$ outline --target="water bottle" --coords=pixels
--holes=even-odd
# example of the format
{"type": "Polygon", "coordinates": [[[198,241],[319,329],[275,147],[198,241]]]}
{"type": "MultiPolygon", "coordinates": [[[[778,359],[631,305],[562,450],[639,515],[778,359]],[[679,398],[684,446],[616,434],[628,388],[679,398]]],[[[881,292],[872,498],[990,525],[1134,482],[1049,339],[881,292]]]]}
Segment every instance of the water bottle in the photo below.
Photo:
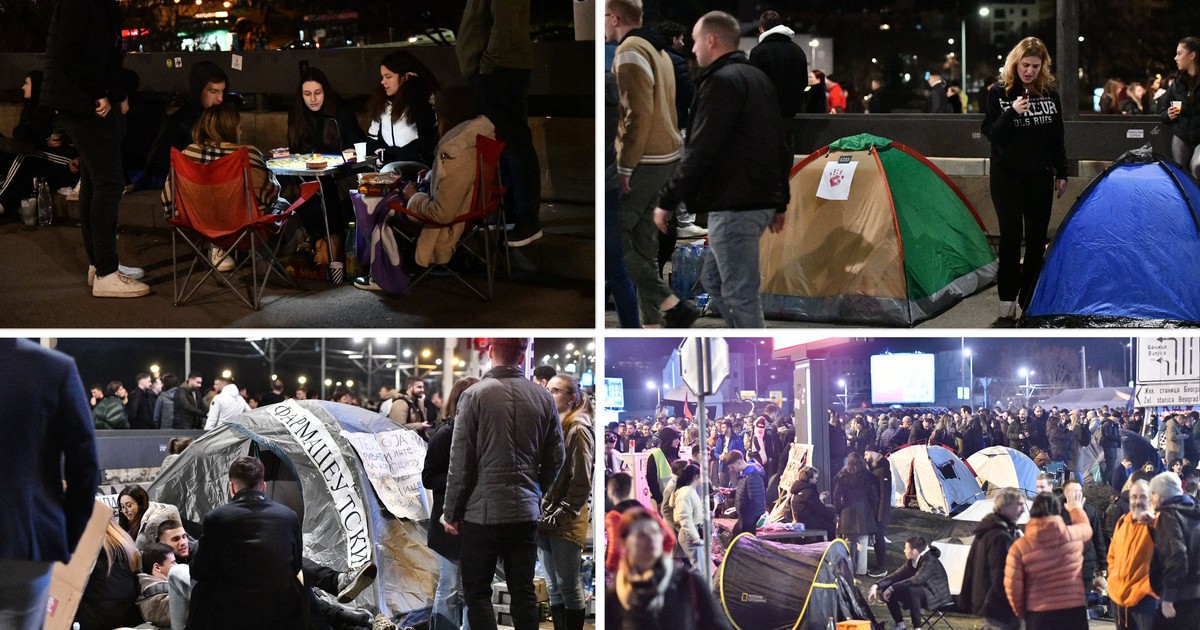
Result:
{"type": "Polygon", "coordinates": [[[346,274],[352,278],[362,275],[358,259],[357,248],[357,232],[355,222],[350,222],[345,240],[345,264],[346,274]]]}
{"type": "Polygon", "coordinates": [[[53,216],[53,202],[48,182],[45,178],[41,178],[37,186],[38,193],[37,210],[38,222],[40,226],[47,226],[51,225],[53,216]]]}

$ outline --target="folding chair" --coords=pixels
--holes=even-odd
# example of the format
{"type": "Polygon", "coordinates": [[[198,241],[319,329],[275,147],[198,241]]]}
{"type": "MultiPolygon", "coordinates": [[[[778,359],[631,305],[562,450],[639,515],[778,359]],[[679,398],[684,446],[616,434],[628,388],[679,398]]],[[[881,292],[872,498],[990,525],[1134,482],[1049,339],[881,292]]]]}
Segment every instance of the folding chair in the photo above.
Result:
{"type": "Polygon", "coordinates": [[[922,620],[921,624],[918,630],[937,630],[939,626],[944,626],[946,630],[955,630],[950,623],[945,617],[946,614],[957,610],[954,598],[937,608],[923,611],[922,620]]]}
{"type": "Polygon", "coordinates": [[[172,148],[170,176],[175,212],[168,222],[174,227],[172,234],[173,288],[175,306],[184,305],[208,279],[212,278],[239,297],[244,304],[256,310],[261,307],[261,297],[267,281],[273,273],[290,288],[297,287],[277,261],[278,238],[274,246],[269,245],[270,236],[277,235],[299,206],[319,192],[319,182],[301,183],[299,198],[281,214],[260,214],[249,171],[249,154],[244,148],[206,164],[194,162],[172,148]],[[194,256],[181,286],[179,280],[179,238],[187,244],[194,256]],[[232,277],[248,264],[251,274],[249,298],[233,284],[232,277]],[[236,251],[247,253],[229,272],[222,272],[217,268],[236,251]],[[226,250],[220,260],[212,261],[205,249],[206,244],[226,250]],[[204,272],[193,284],[192,279],[198,268],[204,272]]]}
{"type": "MultiPolygon", "coordinates": [[[[482,299],[491,300],[498,256],[503,254],[506,274],[511,274],[511,265],[507,249],[502,247],[505,221],[501,202],[506,192],[499,179],[499,157],[505,145],[502,141],[477,134],[476,139],[477,168],[470,208],[468,212],[447,223],[436,223],[408,209],[398,197],[389,202],[389,207],[399,215],[410,217],[424,228],[444,228],[463,223],[467,225],[455,248],[484,264],[487,282],[486,294],[470,283],[459,273],[446,264],[437,263],[429,266],[413,280],[410,286],[415,286],[436,269],[441,269],[453,277],[482,299]],[[494,217],[499,225],[489,225],[489,220],[494,217]],[[472,238],[481,242],[475,244],[471,243],[472,238]]],[[[393,228],[400,237],[415,245],[416,238],[407,234],[392,223],[393,228]]]]}

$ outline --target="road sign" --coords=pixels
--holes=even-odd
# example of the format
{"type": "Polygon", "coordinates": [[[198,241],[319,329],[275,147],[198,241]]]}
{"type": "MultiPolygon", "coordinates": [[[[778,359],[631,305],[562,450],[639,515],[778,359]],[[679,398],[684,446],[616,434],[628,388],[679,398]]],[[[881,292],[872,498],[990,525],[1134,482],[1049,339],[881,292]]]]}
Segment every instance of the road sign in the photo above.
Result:
{"type": "Polygon", "coordinates": [[[1188,381],[1200,382],[1200,339],[1193,337],[1154,337],[1154,338],[1137,338],[1137,381],[1141,384],[1188,381]]]}
{"type": "Polygon", "coordinates": [[[714,394],[729,375],[729,354],[727,342],[722,338],[686,338],[680,347],[681,370],[682,380],[697,396],[704,396],[714,394]]]}
{"type": "Polygon", "coordinates": [[[1194,380],[1190,382],[1179,382],[1144,384],[1140,384],[1135,395],[1135,406],[1142,407],[1171,406],[1183,406],[1200,405],[1200,380],[1194,380]]]}

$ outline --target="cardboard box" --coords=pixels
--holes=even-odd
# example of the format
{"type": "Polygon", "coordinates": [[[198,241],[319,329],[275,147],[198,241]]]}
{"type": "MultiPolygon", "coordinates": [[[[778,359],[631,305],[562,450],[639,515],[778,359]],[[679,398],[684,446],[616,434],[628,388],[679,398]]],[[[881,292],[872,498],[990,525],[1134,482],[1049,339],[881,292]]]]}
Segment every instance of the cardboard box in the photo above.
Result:
{"type": "Polygon", "coordinates": [[[861,620],[848,620],[839,622],[836,624],[837,630],[872,630],[871,626],[869,621],[861,620]]]}
{"type": "Polygon", "coordinates": [[[47,601],[47,614],[44,626],[44,630],[70,630],[85,587],[101,549],[108,524],[113,516],[112,509],[101,502],[96,501],[84,533],[69,563],[65,564],[58,562],[54,563],[49,597],[47,601]]]}

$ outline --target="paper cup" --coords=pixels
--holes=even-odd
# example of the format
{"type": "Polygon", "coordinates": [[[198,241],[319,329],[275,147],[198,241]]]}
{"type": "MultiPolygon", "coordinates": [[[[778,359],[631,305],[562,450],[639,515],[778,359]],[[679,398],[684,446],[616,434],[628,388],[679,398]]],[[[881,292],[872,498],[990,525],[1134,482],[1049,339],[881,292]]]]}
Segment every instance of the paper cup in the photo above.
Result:
{"type": "Polygon", "coordinates": [[[356,157],[357,153],[354,149],[347,149],[342,152],[343,159],[347,162],[356,161],[356,157]]]}
{"type": "Polygon", "coordinates": [[[339,284],[343,283],[345,275],[344,263],[340,262],[331,262],[329,266],[329,278],[331,283],[335,284],[339,284]]]}
{"type": "Polygon", "coordinates": [[[1181,100],[1177,100],[1175,101],[1171,101],[1170,106],[1177,109],[1181,109],[1182,105],[1182,101],[1181,100]]]}
{"type": "Polygon", "coordinates": [[[365,160],[367,156],[367,143],[365,142],[354,143],[354,149],[356,156],[357,161],[361,162],[365,160]]]}

